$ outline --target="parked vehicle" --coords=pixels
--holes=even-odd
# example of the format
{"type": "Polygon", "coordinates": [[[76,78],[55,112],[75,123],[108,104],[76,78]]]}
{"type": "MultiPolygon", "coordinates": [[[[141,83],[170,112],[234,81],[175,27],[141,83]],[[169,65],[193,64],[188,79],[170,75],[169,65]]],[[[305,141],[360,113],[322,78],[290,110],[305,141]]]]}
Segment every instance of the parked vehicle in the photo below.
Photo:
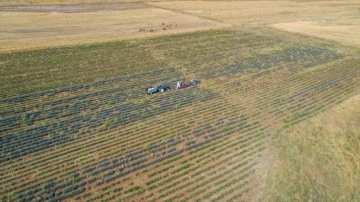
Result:
{"type": "Polygon", "coordinates": [[[194,86],[200,84],[201,81],[199,80],[190,80],[190,82],[186,82],[178,81],[177,84],[177,89],[181,89],[186,88],[192,86],[194,86]]]}
{"type": "Polygon", "coordinates": [[[154,93],[167,91],[171,89],[171,88],[170,84],[164,84],[160,85],[156,87],[150,87],[146,89],[146,92],[150,95],[154,93]]]}

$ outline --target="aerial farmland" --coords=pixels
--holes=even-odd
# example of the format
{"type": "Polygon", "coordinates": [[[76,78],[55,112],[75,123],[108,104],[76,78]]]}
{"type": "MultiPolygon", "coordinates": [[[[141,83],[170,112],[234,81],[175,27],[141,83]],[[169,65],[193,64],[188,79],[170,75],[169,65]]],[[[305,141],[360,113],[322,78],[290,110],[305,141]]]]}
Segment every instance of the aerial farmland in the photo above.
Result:
{"type": "Polygon", "coordinates": [[[2,0],[0,4],[0,201],[263,201],[360,201],[360,195],[360,30],[360,2],[356,0],[328,1],[299,0],[277,1],[219,1],[55,0],[2,0]],[[176,85],[181,82],[189,84],[182,88],[176,85]]]}

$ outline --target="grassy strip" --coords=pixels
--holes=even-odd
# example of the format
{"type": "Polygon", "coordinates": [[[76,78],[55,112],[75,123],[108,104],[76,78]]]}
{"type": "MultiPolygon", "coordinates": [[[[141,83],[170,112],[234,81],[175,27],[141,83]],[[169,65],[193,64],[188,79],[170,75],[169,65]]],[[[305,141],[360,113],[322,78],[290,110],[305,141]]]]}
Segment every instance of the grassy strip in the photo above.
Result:
{"type": "Polygon", "coordinates": [[[267,183],[267,189],[260,200],[265,201],[359,201],[360,174],[359,170],[360,164],[360,138],[359,134],[360,128],[360,96],[358,95],[330,110],[323,113],[278,135],[274,140],[274,144],[279,150],[278,158],[276,164],[277,166],[272,170],[267,183]]]}

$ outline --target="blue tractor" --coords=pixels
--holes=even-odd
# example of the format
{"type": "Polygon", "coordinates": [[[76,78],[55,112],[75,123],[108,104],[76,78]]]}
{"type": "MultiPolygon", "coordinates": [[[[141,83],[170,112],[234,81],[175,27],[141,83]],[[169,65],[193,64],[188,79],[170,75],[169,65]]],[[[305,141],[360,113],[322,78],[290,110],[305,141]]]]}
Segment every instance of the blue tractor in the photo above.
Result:
{"type": "Polygon", "coordinates": [[[154,93],[167,91],[171,89],[171,88],[170,84],[164,84],[160,85],[156,87],[150,87],[146,89],[146,92],[150,95],[154,93]]]}

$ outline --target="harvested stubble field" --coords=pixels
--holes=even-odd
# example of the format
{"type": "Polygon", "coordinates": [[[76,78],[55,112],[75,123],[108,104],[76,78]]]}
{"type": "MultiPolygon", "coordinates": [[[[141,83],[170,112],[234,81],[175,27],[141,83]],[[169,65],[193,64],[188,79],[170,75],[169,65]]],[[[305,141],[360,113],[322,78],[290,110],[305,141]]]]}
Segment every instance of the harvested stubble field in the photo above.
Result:
{"type": "Polygon", "coordinates": [[[46,5],[38,6],[15,6],[0,7],[0,52],[14,51],[28,49],[39,49],[49,47],[67,46],[78,44],[90,44],[96,42],[116,41],[120,39],[135,38],[139,38],[200,30],[227,27],[227,23],[222,23],[207,19],[189,15],[185,15],[167,10],[143,4],[105,4],[103,7],[94,5],[85,7],[81,5],[55,6],[46,5]]]}
{"type": "MultiPolygon", "coordinates": [[[[347,195],[332,195],[330,199],[316,187],[296,191],[298,184],[288,187],[286,192],[290,197],[278,196],[284,184],[273,179],[292,179],[291,170],[282,178],[276,171],[268,178],[273,180],[266,184],[266,177],[274,166],[284,172],[296,158],[282,156],[294,142],[290,134],[280,146],[281,151],[279,159],[272,143],[305,120],[344,101],[360,92],[360,63],[359,50],[356,44],[351,47],[316,38],[289,33],[274,29],[270,26],[238,26],[227,28],[111,42],[86,44],[63,47],[44,48],[40,45],[37,50],[5,51],[0,54],[0,200],[8,201],[222,201],[340,199],[349,200],[358,198],[356,190],[347,195]],[[174,88],[177,80],[202,79],[202,85],[148,96],[144,91],[150,85],[170,83],[174,88]]],[[[202,20],[209,16],[188,16],[190,22],[192,18],[202,20]]],[[[227,24],[232,23],[212,19],[211,23],[227,24]]],[[[355,148],[351,160],[360,158],[355,148]]],[[[188,2],[191,7],[195,10],[199,2],[188,2]]],[[[172,4],[162,3],[148,3],[163,7],[172,4]]],[[[219,6],[218,11],[225,2],[208,2],[219,6]]],[[[357,186],[354,179],[347,187],[353,188],[357,186]]],[[[252,4],[251,2],[234,2],[233,7],[242,3],[252,4]]],[[[295,4],[290,2],[280,2],[283,6],[295,4]]],[[[170,15],[184,15],[179,10],[170,15]]],[[[355,180],[358,174],[348,171],[355,180]]],[[[321,171],[322,163],[316,167],[321,171]]]]}

